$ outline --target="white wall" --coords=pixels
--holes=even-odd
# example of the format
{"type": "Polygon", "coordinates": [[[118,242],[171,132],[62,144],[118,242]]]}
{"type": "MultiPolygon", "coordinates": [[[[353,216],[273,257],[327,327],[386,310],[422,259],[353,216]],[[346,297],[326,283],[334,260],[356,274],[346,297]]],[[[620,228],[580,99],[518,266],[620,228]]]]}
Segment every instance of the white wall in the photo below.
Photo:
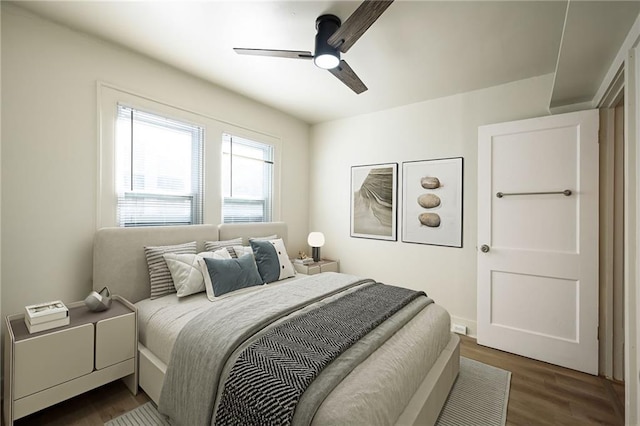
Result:
{"type": "Polygon", "coordinates": [[[640,31],[634,31],[635,38],[633,47],[628,52],[625,62],[625,170],[625,275],[625,348],[625,423],[629,425],[640,425],[640,274],[638,260],[640,256],[640,146],[640,31]]]}
{"type": "Polygon", "coordinates": [[[374,278],[380,281],[426,291],[436,302],[448,309],[455,321],[468,326],[471,334],[475,335],[476,313],[477,129],[481,125],[546,115],[552,83],[552,74],[504,85],[345,119],[314,125],[311,130],[310,229],[325,232],[326,244],[323,248],[323,257],[340,259],[342,272],[374,278]],[[454,248],[402,243],[400,228],[398,229],[399,241],[395,242],[355,238],[350,238],[350,166],[395,162],[401,167],[403,161],[433,159],[464,156],[463,248],[454,248]]]}
{"type": "MultiPolygon", "coordinates": [[[[2,163],[1,159],[2,143],[1,144],[2,127],[1,126],[2,118],[0,113],[0,242],[2,237],[1,216],[1,192],[2,186],[1,184],[2,180],[2,176],[1,165],[2,163]]],[[[0,245],[0,318],[2,318],[1,300],[1,296],[2,280],[1,267],[2,263],[1,250],[1,243],[0,245]]],[[[0,99],[2,99],[2,87],[1,83],[2,79],[2,65],[1,54],[0,56],[0,99]]],[[[0,47],[1,45],[2,35],[1,27],[2,18],[1,7],[0,10],[0,47]]],[[[3,352],[0,355],[0,365],[4,365],[2,362],[3,352]]]]}
{"type": "Polygon", "coordinates": [[[289,250],[293,253],[305,248],[308,225],[308,172],[309,126],[297,119],[125,49],[44,20],[13,5],[2,2],[2,156],[1,160],[2,232],[2,313],[17,313],[28,303],[56,299],[68,302],[83,299],[91,289],[92,241],[96,227],[97,169],[98,144],[96,82],[104,81],[134,92],[250,129],[279,137],[282,142],[282,188],[281,219],[289,224],[289,250]]]}

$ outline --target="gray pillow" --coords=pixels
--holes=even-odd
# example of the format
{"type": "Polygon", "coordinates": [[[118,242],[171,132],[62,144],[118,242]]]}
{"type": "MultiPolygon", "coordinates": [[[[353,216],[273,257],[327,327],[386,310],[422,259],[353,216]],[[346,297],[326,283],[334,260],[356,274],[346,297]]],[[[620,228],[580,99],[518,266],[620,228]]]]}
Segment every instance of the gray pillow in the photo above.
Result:
{"type": "Polygon", "coordinates": [[[204,258],[204,261],[211,279],[214,295],[217,297],[230,292],[249,287],[263,284],[254,260],[252,256],[243,256],[236,259],[226,259],[204,258]]]}
{"type": "Polygon", "coordinates": [[[151,292],[150,298],[153,299],[161,297],[167,294],[176,293],[171,273],[163,256],[167,253],[186,254],[196,254],[196,241],[191,242],[178,245],[148,247],[144,247],[149,272],[151,292]]]}
{"type": "Polygon", "coordinates": [[[294,276],[295,271],[288,257],[287,251],[281,238],[267,241],[252,239],[250,243],[260,275],[265,283],[269,283],[294,276]]]}

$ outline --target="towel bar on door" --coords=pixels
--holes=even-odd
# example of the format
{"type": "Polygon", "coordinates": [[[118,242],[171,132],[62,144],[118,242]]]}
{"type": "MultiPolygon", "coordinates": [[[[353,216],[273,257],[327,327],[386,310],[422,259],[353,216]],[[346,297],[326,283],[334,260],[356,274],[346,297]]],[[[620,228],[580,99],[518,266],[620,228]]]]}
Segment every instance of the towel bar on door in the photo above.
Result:
{"type": "Polygon", "coordinates": [[[563,191],[559,191],[537,192],[529,192],[513,193],[509,193],[497,192],[496,195],[497,198],[503,198],[504,196],[527,195],[537,195],[558,194],[562,194],[566,196],[570,196],[572,195],[572,191],[568,189],[567,189],[563,191]]]}

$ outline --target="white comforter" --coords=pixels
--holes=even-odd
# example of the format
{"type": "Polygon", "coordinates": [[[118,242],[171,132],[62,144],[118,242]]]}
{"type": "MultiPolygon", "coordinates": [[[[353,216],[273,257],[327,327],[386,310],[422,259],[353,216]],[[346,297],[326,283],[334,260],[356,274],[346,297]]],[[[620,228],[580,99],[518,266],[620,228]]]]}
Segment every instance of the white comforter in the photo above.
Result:
{"type": "MultiPolygon", "coordinates": [[[[350,424],[385,425],[394,423],[450,339],[450,321],[448,313],[436,304],[430,304],[347,376],[324,401],[314,417],[313,424],[343,424],[347,420],[350,424]]],[[[136,304],[139,310],[139,341],[167,365],[177,336],[187,322],[206,309],[215,309],[215,304],[224,302],[227,298],[246,297],[247,293],[260,292],[264,287],[253,287],[210,302],[204,294],[179,299],[174,294],[155,300],[143,300],[136,304]]],[[[316,275],[269,285],[311,285],[320,277],[316,275]]]]}

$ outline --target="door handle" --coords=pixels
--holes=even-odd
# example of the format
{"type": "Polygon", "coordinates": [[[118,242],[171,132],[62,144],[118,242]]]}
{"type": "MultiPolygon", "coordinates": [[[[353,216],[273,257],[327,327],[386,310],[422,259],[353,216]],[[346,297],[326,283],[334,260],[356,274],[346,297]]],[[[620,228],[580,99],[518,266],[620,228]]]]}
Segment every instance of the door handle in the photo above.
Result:
{"type": "Polygon", "coordinates": [[[488,245],[484,244],[480,247],[481,252],[486,253],[490,251],[490,247],[488,245]]]}

